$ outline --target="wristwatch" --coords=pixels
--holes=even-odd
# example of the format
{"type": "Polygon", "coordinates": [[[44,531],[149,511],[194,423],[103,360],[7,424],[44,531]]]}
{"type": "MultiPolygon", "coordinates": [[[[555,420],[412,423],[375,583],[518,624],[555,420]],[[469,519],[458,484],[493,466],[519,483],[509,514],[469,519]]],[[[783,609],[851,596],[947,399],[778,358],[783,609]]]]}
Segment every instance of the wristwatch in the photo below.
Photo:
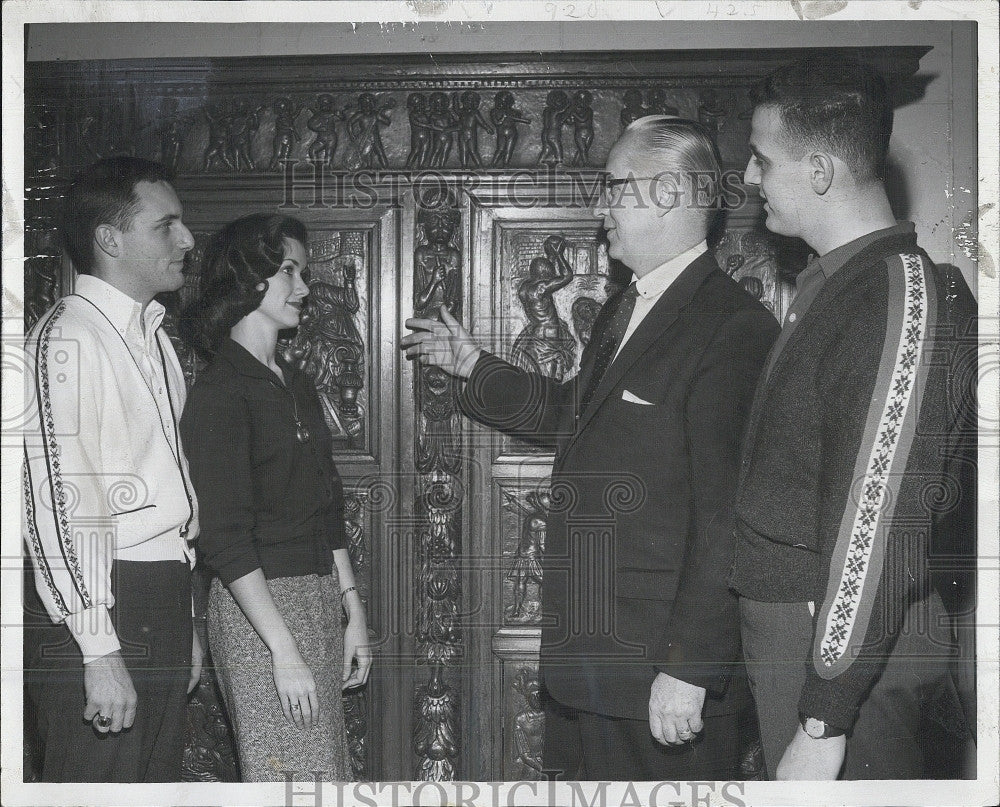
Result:
{"type": "Polygon", "coordinates": [[[847,731],[835,727],[819,719],[800,713],[799,716],[801,726],[804,732],[812,739],[826,739],[845,735],[847,731]]]}

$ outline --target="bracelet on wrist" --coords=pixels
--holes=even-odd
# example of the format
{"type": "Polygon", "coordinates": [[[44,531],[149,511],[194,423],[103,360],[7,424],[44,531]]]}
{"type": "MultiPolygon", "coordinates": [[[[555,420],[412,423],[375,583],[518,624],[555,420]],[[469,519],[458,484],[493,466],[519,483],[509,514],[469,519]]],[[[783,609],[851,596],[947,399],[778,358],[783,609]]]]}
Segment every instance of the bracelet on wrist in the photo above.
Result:
{"type": "Polygon", "coordinates": [[[343,602],[345,597],[349,592],[353,591],[357,591],[357,587],[353,585],[344,589],[341,593],[341,598],[343,602]]]}

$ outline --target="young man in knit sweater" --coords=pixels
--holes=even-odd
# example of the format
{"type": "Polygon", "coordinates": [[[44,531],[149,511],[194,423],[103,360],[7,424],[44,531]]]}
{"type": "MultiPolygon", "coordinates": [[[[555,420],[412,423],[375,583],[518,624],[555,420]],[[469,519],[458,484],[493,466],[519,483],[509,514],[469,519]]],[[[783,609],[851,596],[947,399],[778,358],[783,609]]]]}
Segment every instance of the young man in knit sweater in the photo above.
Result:
{"type": "Polygon", "coordinates": [[[181,219],[181,206],[162,165],[138,158],[118,157],[98,162],[78,175],[67,192],[60,230],[78,276],[73,293],[62,298],[38,320],[25,341],[29,372],[26,401],[37,409],[25,432],[23,536],[34,568],[35,587],[26,589],[25,676],[44,750],[40,774],[44,782],[160,782],[181,780],[186,696],[199,678],[202,653],[191,621],[191,540],[198,534],[197,508],[177,430],[186,390],[178,359],[161,324],[165,309],[153,296],[182,287],[184,258],[195,242],[181,219]]]}
{"type": "Polygon", "coordinates": [[[896,223],[883,185],[892,114],[883,81],[872,71],[854,64],[814,60],[778,70],[763,82],[754,112],[746,183],[758,186],[771,232],[804,239],[818,256],[797,278],[797,292],[761,379],[749,418],[736,503],[737,549],[730,585],[739,593],[744,653],[757,704],[768,774],[777,779],[867,779],[918,778],[953,773],[927,769],[920,743],[922,708],[931,696],[952,706],[962,743],[972,739],[963,721],[948,656],[956,642],[940,592],[948,592],[950,606],[971,601],[971,579],[934,569],[935,558],[948,556],[952,570],[975,560],[975,403],[976,361],[975,303],[959,271],[934,265],[917,244],[912,223],[896,223]]]}

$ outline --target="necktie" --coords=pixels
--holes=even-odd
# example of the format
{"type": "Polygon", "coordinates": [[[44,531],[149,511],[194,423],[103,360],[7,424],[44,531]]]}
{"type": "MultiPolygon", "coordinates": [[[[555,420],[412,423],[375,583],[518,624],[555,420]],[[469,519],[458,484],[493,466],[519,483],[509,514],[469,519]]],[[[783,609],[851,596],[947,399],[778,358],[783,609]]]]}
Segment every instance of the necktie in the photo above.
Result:
{"type": "Polygon", "coordinates": [[[619,299],[617,306],[601,336],[591,374],[581,400],[578,412],[582,414],[586,409],[617,352],[630,322],[638,295],[637,284],[633,281],[624,291],[619,299]]]}

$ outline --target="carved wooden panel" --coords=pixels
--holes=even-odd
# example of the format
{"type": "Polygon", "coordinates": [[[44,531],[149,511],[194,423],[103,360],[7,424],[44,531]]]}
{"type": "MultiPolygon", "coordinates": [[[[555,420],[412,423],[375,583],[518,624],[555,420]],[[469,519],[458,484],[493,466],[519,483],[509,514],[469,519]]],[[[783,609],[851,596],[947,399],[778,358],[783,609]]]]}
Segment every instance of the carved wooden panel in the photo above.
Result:
{"type": "Polygon", "coordinates": [[[502,577],[502,610],[498,618],[503,626],[537,624],[541,621],[540,607],[541,587],[543,583],[540,561],[545,547],[545,518],[551,505],[548,478],[538,480],[529,478],[524,480],[500,479],[494,481],[494,512],[499,516],[494,521],[494,545],[502,548],[502,565],[497,571],[502,577]]]}
{"type": "Polygon", "coordinates": [[[543,778],[542,747],[544,736],[544,716],[539,699],[540,684],[537,659],[539,641],[536,629],[505,629],[494,637],[492,644],[493,651],[500,664],[498,687],[502,695],[499,711],[501,718],[498,734],[498,756],[497,775],[505,781],[535,781],[543,778]]]}
{"type": "MultiPolygon", "coordinates": [[[[645,114],[677,114],[698,120],[714,134],[726,166],[739,169],[747,162],[748,87],[775,66],[802,55],[797,50],[729,50],[693,52],[421,55],[30,63],[26,72],[26,323],[30,323],[73,284],[55,236],[55,214],[72,172],[99,157],[124,153],[160,159],[178,174],[175,185],[199,244],[189,257],[189,282],[171,304],[172,311],[192,294],[205,237],[224,223],[252,211],[282,209],[305,220],[311,234],[311,302],[303,325],[285,344],[288,354],[316,380],[335,439],[335,458],[346,481],[349,546],[380,653],[369,689],[346,703],[353,771],[357,777],[484,780],[533,778],[539,768],[540,717],[535,700],[539,582],[534,555],[544,540],[538,523],[551,456],[467,424],[455,408],[456,385],[441,372],[406,366],[397,351],[401,320],[411,313],[432,316],[445,304],[496,351],[554,377],[572,378],[597,307],[628,273],[609,260],[589,205],[608,150],[628,123],[645,114]],[[452,185],[439,199],[413,193],[413,182],[432,171],[452,185]]],[[[788,305],[788,275],[805,262],[800,250],[761,229],[755,193],[724,227],[716,252],[722,267],[781,316],[788,305]]],[[[192,703],[185,777],[202,780],[236,776],[225,724],[209,675],[192,703]]],[[[876,64],[897,84],[915,72],[925,47],[851,49],[876,64]]],[[[177,343],[187,379],[198,375],[196,358],[177,343]]]]}
{"type": "MultiPolygon", "coordinates": [[[[462,627],[459,611],[462,592],[459,563],[463,553],[462,524],[465,489],[462,464],[461,417],[456,405],[458,382],[438,368],[421,365],[416,371],[414,397],[417,430],[414,436],[415,497],[412,506],[416,521],[417,602],[416,645],[418,663],[427,670],[416,687],[413,747],[416,757],[415,779],[449,781],[458,778],[457,759],[461,742],[461,685],[456,667],[462,648],[462,627]]],[[[413,314],[436,317],[439,306],[447,305],[456,317],[462,318],[461,212],[453,195],[446,193],[422,198],[416,213],[418,231],[413,251],[413,314]]]]}

